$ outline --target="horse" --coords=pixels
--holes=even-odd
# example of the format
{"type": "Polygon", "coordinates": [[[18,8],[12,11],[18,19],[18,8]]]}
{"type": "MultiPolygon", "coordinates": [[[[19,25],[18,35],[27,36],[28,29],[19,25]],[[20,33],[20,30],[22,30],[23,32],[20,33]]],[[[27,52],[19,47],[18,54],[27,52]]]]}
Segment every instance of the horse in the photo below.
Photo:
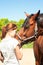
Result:
{"type": "Polygon", "coordinates": [[[22,27],[18,33],[18,36],[20,39],[19,34],[21,36],[22,40],[23,41],[27,42],[25,41],[29,40],[33,38],[34,42],[33,47],[35,59],[35,64],[38,65],[43,65],[43,13],[40,14],[40,9],[36,14],[32,14],[28,16],[27,17],[25,20],[23,25],[22,26],[22,27]],[[36,30],[35,28],[36,26],[36,30]],[[22,32],[21,33],[21,31],[22,31],[22,32]]]}
{"type": "MultiPolygon", "coordinates": [[[[25,39],[26,38],[31,39],[31,35],[33,39],[33,36],[35,38],[34,41],[33,48],[34,52],[35,60],[36,65],[43,65],[43,13],[40,14],[40,10],[35,14],[33,14],[29,16],[28,15],[22,27],[24,27],[24,31],[25,31],[23,34],[24,37],[25,35],[25,39]],[[35,31],[35,25],[37,29],[35,31]]],[[[28,39],[26,39],[26,40],[27,40],[28,39]]]]}

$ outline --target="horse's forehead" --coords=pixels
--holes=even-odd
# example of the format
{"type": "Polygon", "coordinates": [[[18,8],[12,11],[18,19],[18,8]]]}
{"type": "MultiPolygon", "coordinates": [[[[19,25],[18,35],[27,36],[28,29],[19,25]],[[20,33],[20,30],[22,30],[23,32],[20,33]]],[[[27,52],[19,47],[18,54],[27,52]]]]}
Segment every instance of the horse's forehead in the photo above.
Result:
{"type": "Polygon", "coordinates": [[[29,23],[30,25],[35,23],[36,20],[34,20],[33,16],[29,19],[29,23]]]}

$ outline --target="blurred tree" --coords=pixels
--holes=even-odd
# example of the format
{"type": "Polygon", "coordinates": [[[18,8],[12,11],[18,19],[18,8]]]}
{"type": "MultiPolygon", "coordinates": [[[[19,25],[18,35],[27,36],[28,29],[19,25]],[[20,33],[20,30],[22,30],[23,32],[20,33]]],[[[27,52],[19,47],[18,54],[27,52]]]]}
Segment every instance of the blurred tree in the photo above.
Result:
{"type": "Polygon", "coordinates": [[[1,18],[3,19],[0,19],[0,36],[1,38],[1,33],[2,27],[8,23],[9,21],[9,20],[5,18],[1,18]]]}
{"type": "Polygon", "coordinates": [[[21,27],[24,21],[24,19],[20,19],[17,23],[18,30],[20,30],[21,27]]]}

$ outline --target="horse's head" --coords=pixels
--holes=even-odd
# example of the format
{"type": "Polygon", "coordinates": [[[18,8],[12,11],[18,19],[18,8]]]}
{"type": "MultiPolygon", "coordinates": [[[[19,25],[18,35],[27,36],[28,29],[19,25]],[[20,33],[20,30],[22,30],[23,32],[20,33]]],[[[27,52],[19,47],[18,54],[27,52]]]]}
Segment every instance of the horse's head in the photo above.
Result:
{"type": "Polygon", "coordinates": [[[37,33],[38,37],[39,35],[43,35],[43,13],[40,14],[40,9],[36,15],[35,13],[32,17],[34,23],[35,22],[36,25],[37,23],[37,26],[35,25],[37,28],[38,35],[37,33]]]}
{"type": "Polygon", "coordinates": [[[22,27],[18,33],[21,37],[23,39],[29,38],[29,37],[33,36],[35,32],[35,28],[36,20],[39,15],[40,11],[39,11],[35,14],[27,15],[27,18],[25,20],[23,25],[22,26],[22,27]]]}

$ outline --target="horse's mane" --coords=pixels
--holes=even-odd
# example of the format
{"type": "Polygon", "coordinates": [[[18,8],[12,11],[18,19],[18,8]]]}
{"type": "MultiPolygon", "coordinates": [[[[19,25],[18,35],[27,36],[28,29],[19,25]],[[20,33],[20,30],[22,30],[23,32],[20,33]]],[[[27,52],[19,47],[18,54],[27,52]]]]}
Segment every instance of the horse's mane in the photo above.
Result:
{"type": "Polygon", "coordinates": [[[43,17],[43,13],[42,12],[39,16],[39,17],[43,17]]]}
{"type": "Polygon", "coordinates": [[[38,28],[40,26],[42,29],[43,27],[43,13],[42,13],[38,16],[37,21],[38,28]]]}
{"type": "Polygon", "coordinates": [[[25,27],[29,26],[29,19],[32,18],[30,17],[34,15],[32,13],[29,17],[28,15],[24,22],[22,26],[22,27],[27,28],[25,27]]]}

